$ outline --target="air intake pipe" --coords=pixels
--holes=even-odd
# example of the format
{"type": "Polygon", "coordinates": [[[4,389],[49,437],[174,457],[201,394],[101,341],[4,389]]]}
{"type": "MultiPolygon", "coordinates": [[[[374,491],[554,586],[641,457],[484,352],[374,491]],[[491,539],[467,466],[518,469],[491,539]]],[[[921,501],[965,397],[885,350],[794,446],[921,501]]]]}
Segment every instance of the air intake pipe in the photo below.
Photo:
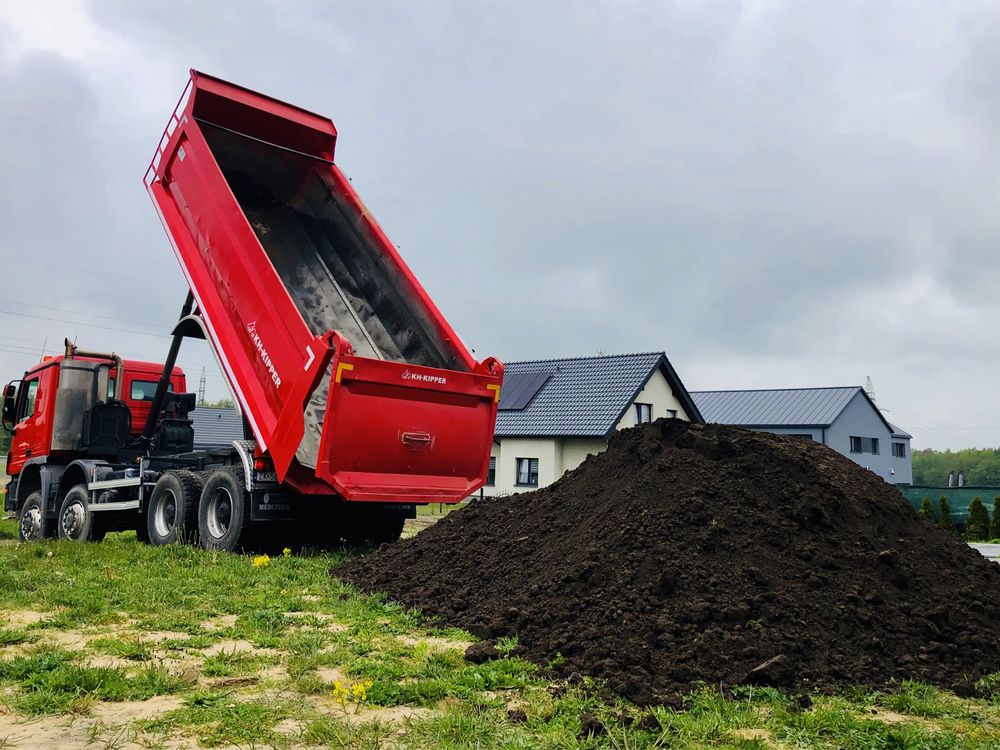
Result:
{"type": "Polygon", "coordinates": [[[80,349],[67,338],[65,341],[65,358],[70,359],[77,357],[106,360],[113,362],[116,368],[115,387],[115,400],[120,401],[122,394],[122,390],[124,383],[124,362],[121,356],[113,352],[109,353],[97,352],[80,349]]]}

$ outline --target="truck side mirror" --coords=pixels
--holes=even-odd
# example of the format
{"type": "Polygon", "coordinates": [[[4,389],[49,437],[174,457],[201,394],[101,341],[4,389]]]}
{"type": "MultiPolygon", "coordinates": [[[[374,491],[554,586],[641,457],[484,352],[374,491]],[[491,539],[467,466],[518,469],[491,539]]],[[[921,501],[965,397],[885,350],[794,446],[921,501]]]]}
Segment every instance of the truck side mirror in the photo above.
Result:
{"type": "Polygon", "coordinates": [[[8,432],[12,431],[15,420],[15,400],[17,389],[15,384],[11,383],[3,388],[2,418],[0,418],[0,422],[8,432]]]}

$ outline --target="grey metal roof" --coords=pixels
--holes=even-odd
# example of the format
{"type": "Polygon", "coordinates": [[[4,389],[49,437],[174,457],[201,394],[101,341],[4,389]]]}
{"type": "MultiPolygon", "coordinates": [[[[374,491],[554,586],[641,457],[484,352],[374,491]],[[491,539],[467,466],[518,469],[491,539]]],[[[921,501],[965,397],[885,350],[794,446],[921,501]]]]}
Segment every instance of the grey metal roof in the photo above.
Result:
{"type": "Polygon", "coordinates": [[[233,440],[243,440],[243,426],[241,414],[234,408],[220,408],[198,407],[189,415],[193,423],[194,435],[194,449],[201,449],[225,446],[231,446],[233,440]]]}
{"type": "Polygon", "coordinates": [[[859,385],[851,387],[691,392],[692,397],[707,422],[733,425],[754,426],[829,426],[857,393],[862,390],[859,385]]]}
{"type": "Polygon", "coordinates": [[[505,362],[505,390],[509,381],[512,386],[525,379],[508,377],[540,372],[551,372],[550,376],[523,409],[498,411],[495,434],[499,437],[533,436],[538,437],[605,437],[613,430],[628,407],[658,367],[662,370],[675,395],[692,421],[702,421],[697,409],[663,352],[644,353],[530,361],[505,362]]]}
{"type": "Polygon", "coordinates": [[[892,433],[892,436],[902,438],[911,439],[913,435],[911,435],[901,428],[894,424],[890,423],[889,422],[892,433]]]}

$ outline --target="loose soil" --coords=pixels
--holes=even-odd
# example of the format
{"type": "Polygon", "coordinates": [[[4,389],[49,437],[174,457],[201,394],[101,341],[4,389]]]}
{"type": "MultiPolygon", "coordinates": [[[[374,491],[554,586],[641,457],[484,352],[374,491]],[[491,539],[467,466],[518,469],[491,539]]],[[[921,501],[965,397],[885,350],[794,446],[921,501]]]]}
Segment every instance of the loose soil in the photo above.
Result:
{"type": "Polygon", "coordinates": [[[444,623],[464,627],[485,640],[516,635],[519,654],[566,676],[578,673],[602,679],[613,690],[638,703],[673,702],[701,682],[724,687],[747,683],[827,691],[850,685],[878,687],[909,678],[967,693],[981,676],[1000,670],[1000,568],[953,536],[918,516],[893,486],[827,447],[799,438],[662,420],[614,435],[608,448],[548,488],[503,499],[474,502],[410,539],[337,567],[333,573],[368,591],[379,591],[444,623]]]}

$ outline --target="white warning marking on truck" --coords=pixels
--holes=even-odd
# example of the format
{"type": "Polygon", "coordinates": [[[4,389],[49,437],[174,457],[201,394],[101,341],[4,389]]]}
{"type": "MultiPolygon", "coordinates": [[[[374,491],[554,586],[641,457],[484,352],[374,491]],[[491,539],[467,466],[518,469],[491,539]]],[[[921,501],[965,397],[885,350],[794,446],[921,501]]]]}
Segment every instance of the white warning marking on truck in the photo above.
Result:
{"type": "Polygon", "coordinates": [[[310,346],[306,345],[306,351],[308,355],[308,359],[305,365],[304,370],[308,370],[315,358],[315,355],[310,346]]]}
{"type": "Polygon", "coordinates": [[[406,370],[402,375],[403,380],[414,380],[424,382],[436,383],[443,385],[447,383],[447,379],[441,376],[417,373],[406,370]]]}
{"type": "Polygon", "coordinates": [[[247,325],[247,330],[255,347],[275,386],[280,387],[281,383],[281,379],[260,337],[256,331],[256,324],[255,321],[247,325]]]}

